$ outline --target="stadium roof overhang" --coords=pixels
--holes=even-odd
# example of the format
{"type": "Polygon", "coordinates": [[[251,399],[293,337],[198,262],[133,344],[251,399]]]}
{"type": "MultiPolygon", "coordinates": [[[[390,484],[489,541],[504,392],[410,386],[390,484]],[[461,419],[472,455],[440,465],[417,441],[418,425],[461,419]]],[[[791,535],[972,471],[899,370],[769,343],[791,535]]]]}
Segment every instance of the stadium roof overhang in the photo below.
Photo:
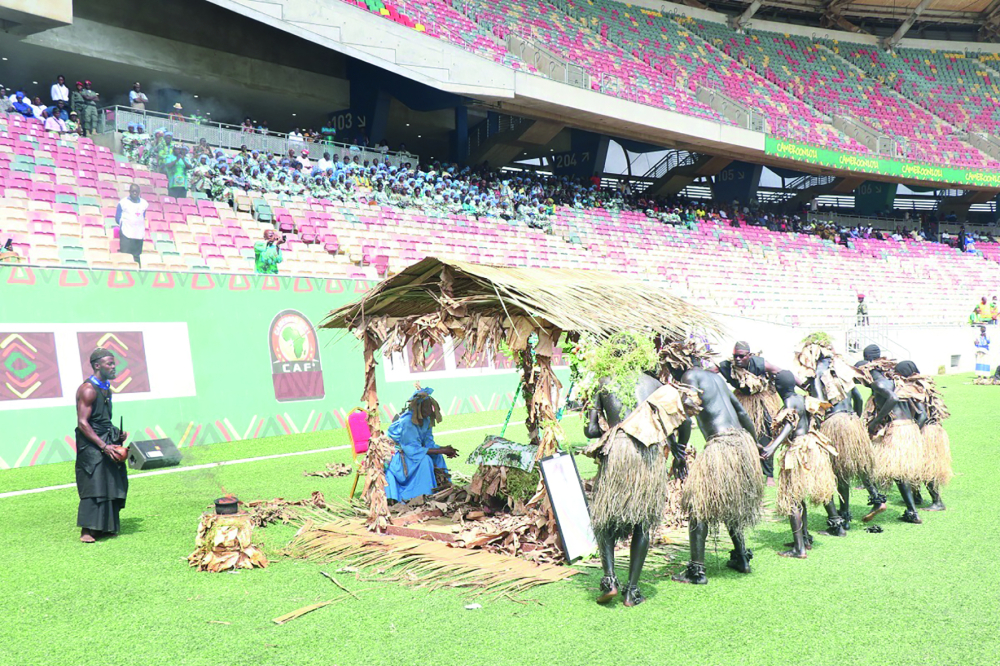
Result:
{"type": "MultiPolygon", "coordinates": [[[[772,20],[809,24],[888,36],[896,32],[906,24],[922,27],[932,26],[961,35],[967,35],[965,39],[996,40],[1000,34],[1000,0],[898,0],[888,3],[883,0],[763,0],[762,4],[753,10],[754,15],[772,20]]],[[[704,6],[733,15],[745,15],[759,0],[704,0],[704,6]]]]}

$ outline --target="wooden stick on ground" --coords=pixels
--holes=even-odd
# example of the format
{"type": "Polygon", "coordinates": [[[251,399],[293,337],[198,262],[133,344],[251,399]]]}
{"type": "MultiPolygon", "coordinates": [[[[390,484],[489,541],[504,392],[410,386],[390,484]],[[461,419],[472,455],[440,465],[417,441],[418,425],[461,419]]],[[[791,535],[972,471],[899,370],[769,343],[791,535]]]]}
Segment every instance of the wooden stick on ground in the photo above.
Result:
{"type": "Polygon", "coordinates": [[[327,578],[342,590],[347,593],[355,599],[360,600],[358,596],[354,593],[349,590],[339,582],[336,578],[329,574],[323,571],[320,571],[321,575],[327,578]]]}

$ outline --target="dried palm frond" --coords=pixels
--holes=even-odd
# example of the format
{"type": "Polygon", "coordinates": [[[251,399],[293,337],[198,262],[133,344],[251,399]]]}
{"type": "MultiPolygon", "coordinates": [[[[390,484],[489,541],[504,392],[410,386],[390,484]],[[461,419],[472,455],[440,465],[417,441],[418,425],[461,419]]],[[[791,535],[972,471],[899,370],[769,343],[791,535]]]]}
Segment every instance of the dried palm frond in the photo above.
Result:
{"type": "Polygon", "coordinates": [[[369,532],[361,520],[345,520],[332,517],[324,522],[317,521],[322,512],[313,510],[314,519],[306,523],[285,550],[288,556],[322,562],[338,561],[358,570],[358,575],[368,580],[390,581],[412,586],[432,589],[451,588],[462,589],[476,595],[499,596],[517,594],[536,586],[566,579],[578,572],[570,568],[535,564],[515,558],[482,551],[454,547],[447,543],[369,532]]]}
{"type": "Polygon", "coordinates": [[[599,271],[588,270],[502,267],[434,258],[426,258],[384,281],[360,300],[332,311],[322,324],[324,328],[356,329],[363,326],[372,327],[381,340],[398,341],[402,338],[442,338],[448,334],[458,340],[469,339],[478,351],[492,347],[511,334],[501,332],[496,317],[506,329],[517,329],[519,320],[528,319],[538,327],[589,333],[602,339],[622,330],[667,334],[673,338],[684,338],[693,330],[719,332],[720,327],[713,317],[655,284],[599,271]],[[406,320],[406,327],[394,329],[399,320],[406,320]]]}
{"type": "Polygon", "coordinates": [[[252,526],[251,517],[247,514],[225,515],[203,514],[200,522],[196,539],[196,549],[188,558],[190,566],[197,567],[199,571],[218,572],[239,569],[265,568],[268,562],[262,551],[251,543],[252,526]]]}

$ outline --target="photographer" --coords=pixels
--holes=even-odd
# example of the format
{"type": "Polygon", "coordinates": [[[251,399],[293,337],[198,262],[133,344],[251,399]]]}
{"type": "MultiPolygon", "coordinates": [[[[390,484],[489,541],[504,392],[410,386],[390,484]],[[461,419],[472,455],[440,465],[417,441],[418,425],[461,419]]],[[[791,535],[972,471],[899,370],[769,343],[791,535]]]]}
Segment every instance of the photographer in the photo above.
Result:
{"type": "Polygon", "coordinates": [[[163,167],[168,179],[168,195],[176,199],[187,198],[188,173],[194,169],[194,164],[188,155],[188,147],[174,143],[172,153],[163,162],[163,167]]]}
{"type": "Polygon", "coordinates": [[[278,274],[278,265],[283,261],[281,245],[285,243],[285,237],[273,229],[269,229],[264,231],[264,241],[256,243],[254,247],[255,255],[255,266],[257,274],[278,274]]]}

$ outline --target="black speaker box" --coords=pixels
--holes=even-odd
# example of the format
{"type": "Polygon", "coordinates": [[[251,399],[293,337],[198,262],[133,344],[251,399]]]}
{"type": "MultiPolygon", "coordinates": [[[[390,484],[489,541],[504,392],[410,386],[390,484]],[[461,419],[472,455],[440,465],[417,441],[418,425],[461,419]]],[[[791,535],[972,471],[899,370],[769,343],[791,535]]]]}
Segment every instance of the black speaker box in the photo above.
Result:
{"type": "Polygon", "coordinates": [[[129,445],[127,461],[130,468],[138,470],[147,470],[179,465],[182,455],[170,438],[153,440],[134,441],[129,445]]]}

